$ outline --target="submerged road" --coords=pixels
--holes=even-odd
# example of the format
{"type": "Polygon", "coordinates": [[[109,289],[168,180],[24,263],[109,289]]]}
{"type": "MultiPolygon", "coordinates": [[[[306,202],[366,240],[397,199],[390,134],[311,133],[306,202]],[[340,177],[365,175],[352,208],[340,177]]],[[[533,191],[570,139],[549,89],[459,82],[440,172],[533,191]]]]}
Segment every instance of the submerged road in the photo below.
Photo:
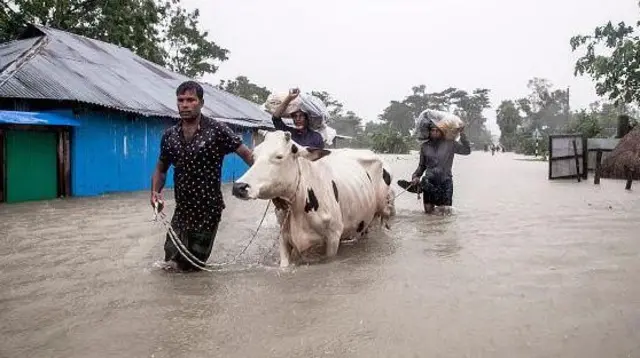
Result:
{"type": "MultiPolygon", "coordinates": [[[[414,194],[405,193],[397,199],[397,212],[390,232],[374,232],[368,240],[341,248],[336,261],[283,271],[277,268],[277,226],[272,209],[258,237],[238,262],[215,273],[171,274],[155,268],[154,262],[163,258],[163,234],[161,225],[152,222],[147,193],[138,193],[0,206],[0,357],[401,357],[640,357],[640,194],[626,191],[621,181],[604,180],[598,187],[589,182],[547,181],[547,163],[520,160],[512,154],[475,152],[455,159],[454,216],[425,216],[414,194]]],[[[231,196],[229,185],[225,189],[226,209],[210,262],[225,262],[242,250],[260,221],[266,202],[241,202],[231,196]]],[[[417,164],[417,156],[385,156],[397,178],[408,178],[417,164]]]]}

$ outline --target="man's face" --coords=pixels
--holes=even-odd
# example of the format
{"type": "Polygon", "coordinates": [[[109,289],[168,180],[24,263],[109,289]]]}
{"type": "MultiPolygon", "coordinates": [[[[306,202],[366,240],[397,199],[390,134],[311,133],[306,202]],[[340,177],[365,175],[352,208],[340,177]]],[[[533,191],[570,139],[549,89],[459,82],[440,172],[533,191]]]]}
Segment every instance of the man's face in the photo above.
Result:
{"type": "Polygon", "coordinates": [[[298,112],[294,112],[291,116],[293,120],[295,127],[299,129],[303,129],[305,126],[305,115],[303,112],[299,111],[298,112]]]}
{"type": "Polygon", "coordinates": [[[203,103],[198,97],[195,91],[189,90],[177,96],[177,102],[179,113],[182,119],[187,121],[194,120],[199,116],[203,105],[203,103]]]}
{"type": "Polygon", "coordinates": [[[442,133],[438,128],[432,127],[430,131],[430,139],[437,140],[442,138],[442,133]]]}

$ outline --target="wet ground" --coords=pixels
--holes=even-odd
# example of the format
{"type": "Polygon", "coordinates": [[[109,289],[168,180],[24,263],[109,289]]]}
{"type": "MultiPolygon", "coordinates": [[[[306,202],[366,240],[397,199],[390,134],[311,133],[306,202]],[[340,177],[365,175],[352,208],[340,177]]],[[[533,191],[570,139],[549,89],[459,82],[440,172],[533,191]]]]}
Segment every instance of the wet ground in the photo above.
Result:
{"type": "MultiPolygon", "coordinates": [[[[341,248],[336,261],[282,271],[277,267],[276,222],[271,209],[257,238],[237,263],[215,273],[170,274],[153,267],[154,262],[162,258],[162,226],[152,223],[146,193],[0,206],[0,357],[482,357],[640,357],[640,187],[626,193],[623,182],[606,180],[598,187],[589,182],[547,181],[547,163],[517,160],[513,155],[474,152],[470,157],[458,157],[454,166],[456,215],[445,217],[425,217],[414,194],[405,193],[397,199],[398,214],[389,233],[375,232],[368,241],[341,248]]],[[[262,216],[266,202],[245,203],[232,198],[226,187],[227,207],[210,262],[230,261],[246,245],[262,216]]],[[[387,156],[395,176],[408,178],[418,159],[411,156],[387,156]]]]}

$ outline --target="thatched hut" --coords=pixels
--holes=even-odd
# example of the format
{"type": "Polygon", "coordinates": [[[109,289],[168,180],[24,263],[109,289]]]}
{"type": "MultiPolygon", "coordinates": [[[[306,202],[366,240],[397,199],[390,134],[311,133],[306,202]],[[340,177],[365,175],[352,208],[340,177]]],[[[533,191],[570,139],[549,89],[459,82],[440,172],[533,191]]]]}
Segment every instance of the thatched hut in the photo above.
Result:
{"type": "Polygon", "coordinates": [[[635,128],[625,135],[614,149],[602,163],[601,178],[622,179],[627,179],[627,171],[633,171],[633,180],[640,180],[640,125],[636,125],[635,128]]]}

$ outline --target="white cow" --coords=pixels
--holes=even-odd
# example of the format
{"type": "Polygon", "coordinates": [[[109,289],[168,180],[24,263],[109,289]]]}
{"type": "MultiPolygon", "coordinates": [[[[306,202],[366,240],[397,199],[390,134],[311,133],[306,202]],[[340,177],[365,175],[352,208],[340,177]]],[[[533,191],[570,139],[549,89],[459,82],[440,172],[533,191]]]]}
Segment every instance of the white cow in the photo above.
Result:
{"type": "MultiPolygon", "coordinates": [[[[233,196],[244,200],[259,199],[274,199],[278,198],[287,202],[286,215],[279,215],[282,234],[280,238],[280,267],[286,267],[290,265],[292,251],[301,254],[312,248],[324,246],[326,257],[336,256],[341,239],[350,239],[361,236],[369,227],[376,216],[381,214],[379,183],[385,181],[382,161],[369,156],[358,157],[355,153],[344,151],[336,151],[335,155],[331,151],[306,149],[292,141],[289,133],[280,131],[261,133],[265,136],[264,141],[254,149],[254,163],[245,174],[233,184],[233,196]]],[[[384,203],[388,198],[384,192],[384,203]]]]}
{"type": "Polygon", "coordinates": [[[371,150],[363,149],[342,148],[332,150],[332,156],[345,156],[356,160],[364,167],[374,183],[378,205],[376,215],[376,219],[380,219],[380,225],[389,229],[389,220],[391,216],[395,216],[395,193],[391,186],[393,178],[389,169],[385,162],[371,150]]]}

